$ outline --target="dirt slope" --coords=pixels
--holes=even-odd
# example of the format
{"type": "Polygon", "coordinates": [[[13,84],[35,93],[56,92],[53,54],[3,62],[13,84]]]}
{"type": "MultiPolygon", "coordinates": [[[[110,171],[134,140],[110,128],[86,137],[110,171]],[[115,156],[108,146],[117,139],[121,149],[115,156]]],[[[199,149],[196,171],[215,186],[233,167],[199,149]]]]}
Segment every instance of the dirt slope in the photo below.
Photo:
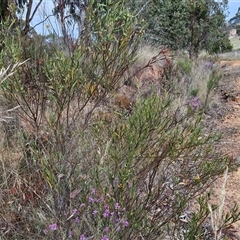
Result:
{"type": "MultiPolygon", "coordinates": [[[[235,161],[239,166],[240,162],[240,60],[234,61],[221,61],[220,64],[224,70],[225,74],[224,79],[221,81],[217,90],[216,98],[218,103],[216,107],[211,110],[210,113],[209,122],[213,129],[211,130],[219,131],[222,135],[222,139],[217,147],[219,151],[229,156],[231,161],[235,161]]],[[[226,187],[225,212],[229,209],[234,206],[234,203],[238,203],[240,206],[240,167],[236,171],[229,173],[226,187]]],[[[216,202],[218,200],[220,195],[223,181],[223,179],[219,179],[215,184],[214,189],[214,196],[216,202]]],[[[240,221],[234,224],[235,230],[238,230],[235,237],[229,239],[240,239],[240,221]]]]}

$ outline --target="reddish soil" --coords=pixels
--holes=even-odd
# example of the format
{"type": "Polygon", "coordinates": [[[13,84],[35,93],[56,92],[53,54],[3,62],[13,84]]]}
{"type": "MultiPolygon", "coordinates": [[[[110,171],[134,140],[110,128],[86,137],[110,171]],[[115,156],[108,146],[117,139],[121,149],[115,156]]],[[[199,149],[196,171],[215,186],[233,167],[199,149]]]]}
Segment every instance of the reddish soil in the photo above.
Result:
{"type": "MultiPolygon", "coordinates": [[[[220,64],[225,73],[224,79],[220,83],[214,98],[216,102],[215,106],[210,112],[209,122],[209,126],[212,130],[220,132],[222,135],[222,139],[217,147],[219,151],[229,156],[230,160],[234,161],[238,166],[240,166],[240,59],[236,61],[221,61],[220,64]]],[[[225,205],[224,209],[227,211],[233,207],[235,203],[240,204],[240,167],[239,167],[234,171],[229,173],[228,176],[226,188],[225,205]]],[[[217,201],[221,193],[223,179],[219,179],[214,185],[214,197],[217,201]]],[[[235,230],[238,230],[235,237],[230,239],[240,239],[240,220],[234,224],[235,230]]]]}

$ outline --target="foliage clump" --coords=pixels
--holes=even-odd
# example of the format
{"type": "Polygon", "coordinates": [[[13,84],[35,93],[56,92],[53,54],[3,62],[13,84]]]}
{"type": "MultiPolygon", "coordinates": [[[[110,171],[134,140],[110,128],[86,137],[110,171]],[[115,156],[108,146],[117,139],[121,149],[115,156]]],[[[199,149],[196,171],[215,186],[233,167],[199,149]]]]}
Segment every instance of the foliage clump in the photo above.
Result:
{"type": "Polygon", "coordinates": [[[188,51],[190,58],[197,57],[201,50],[205,50],[212,54],[213,53],[218,53],[231,50],[232,46],[228,37],[228,33],[224,31],[225,21],[225,12],[227,8],[227,1],[223,1],[219,2],[212,0],[186,1],[183,0],[179,1],[169,0],[171,1],[148,1],[145,5],[145,1],[133,1],[129,4],[133,9],[137,9],[139,18],[143,19],[146,24],[146,42],[161,44],[175,50],[184,50],[188,51]]]}

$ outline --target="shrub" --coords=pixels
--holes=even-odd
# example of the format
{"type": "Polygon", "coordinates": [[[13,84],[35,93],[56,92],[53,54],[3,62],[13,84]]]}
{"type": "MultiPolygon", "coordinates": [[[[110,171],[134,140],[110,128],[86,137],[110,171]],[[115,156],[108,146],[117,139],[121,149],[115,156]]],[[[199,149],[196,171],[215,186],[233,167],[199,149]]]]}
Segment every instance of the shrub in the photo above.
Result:
{"type": "MultiPolygon", "coordinates": [[[[96,34],[96,39],[92,39],[90,35],[86,35],[87,44],[76,43],[76,47],[67,52],[56,47],[48,49],[49,45],[41,45],[40,49],[32,43],[28,46],[24,45],[20,35],[11,35],[6,32],[7,44],[0,54],[0,63],[16,61],[26,57],[31,57],[1,84],[2,94],[8,106],[21,106],[11,115],[18,120],[16,131],[10,138],[12,149],[2,145],[2,152],[1,189],[4,203],[0,208],[5,217],[4,234],[3,238],[26,239],[64,239],[68,238],[79,239],[91,238],[96,239],[157,239],[186,237],[190,239],[203,234],[202,225],[209,215],[207,190],[209,185],[223,172],[228,164],[228,160],[220,154],[215,153],[213,143],[218,140],[217,136],[205,133],[202,126],[203,111],[197,105],[200,100],[207,105],[209,95],[220,79],[216,70],[207,67],[205,84],[206,88],[201,88],[193,83],[198,79],[193,73],[199,67],[206,68],[205,64],[190,62],[173,65],[169,60],[160,85],[151,85],[152,91],[144,96],[140,96],[131,110],[120,109],[112,104],[112,97],[117,89],[121,87],[124,72],[134,63],[140,36],[135,32],[134,18],[124,7],[119,0],[107,6],[114,11],[107,14],[104,6],[100,4],[97,13],[91,4],[87,8],[87,24],[92,23],[96,34]],[[96,116],[104,109],[116,117],[116,121],[103,121],[96,116]],[[40,52],[46,49],[47,54],[39,60],[33,51],[34,47],[40,52]],[[184,226],[183,222],[183,214],[188,210],[193,213],[184,226]],[[198,197],[199,210],[192,209],[190,203],[198,197]],[[199,89],[193,96],[193,89],[199,89]],[[103,18],[96,18],[99,13],[103,18]]],[[[233,222],[239,218],[238,216],[227,220],[233,222]]],[[[154,62],[151,58],[149,63],[154,62]]]]}

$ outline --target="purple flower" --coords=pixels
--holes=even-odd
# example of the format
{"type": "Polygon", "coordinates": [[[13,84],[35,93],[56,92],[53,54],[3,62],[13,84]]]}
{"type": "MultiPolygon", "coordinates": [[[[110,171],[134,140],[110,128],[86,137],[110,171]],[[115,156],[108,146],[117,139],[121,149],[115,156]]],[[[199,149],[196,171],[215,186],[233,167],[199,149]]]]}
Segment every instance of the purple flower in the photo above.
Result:
{"type": "Polygon", "coordinates": [[[113,212],[110,213],[111,217],[113,217],[115,213],[113,212]]]}
{"type": "Polygon", "coordinates": [[[53,230],[57,230],[57,224],[55,223],[50,225],[49,224],[49,229],[55,231],[53,230]]]}
{"type": "Polygon", "coordinates": [[[106,226],[103,231],[106,232],[110,231],[109,230],[108,226],[107,228],[106,226]]]}
{"type": "Polygon", "coordinates": [[[68,238],[72,238],[73,235],[71,230],[70,232],[69,230],[68,237],[68,238]]]}
{"type": "Polygon", "coordinates": [[[120,209],[120,207],[119,203],[115,203],[115,207],[116,211],[118,209],[120,209]]]}
{"type": "Polygon", "coordinates": [[[80,208],[82,208],[86,206],[83,202],[80,206],[80,208]]]}
{"type": "Polygon", "coordinates": [[[119,230],[121,229],[119,225],[116,229],[116,231],[121,231],[119,230]]]}
{"type": "Polygon", "coordinates": [[[174,192],[170,189],[167,189],[166,194],[166,195],[171,196],[173,193],[174,192]]]}
{"type": "Polygon", "coordinates": [[[123,223],[124,228],[125,227],[129,226],[129,223],[126,219],[123,223]]]}
{"type": "Polygon", "coordinates": [[[95,215],[99,212],[96,210],[95,210],[93,211],[93,215],[95,215]]]}
{"type": "Polygon", "coordinates": [[[199,98],[195,97],[193,97],[193,98],[187,101],[187,104],[192,107],[193,110],[196,110],[197,108],[202,106],[202,104],[199,98]]]}
{"type": "Polygon", "coordinates": [[[90,196],[88,200],[89,202],[90,203],[94,203],[94,199],[91,197],[90,196]]]}
{"type": "Polygon", "coordinates": [[[105,234],[102,239],[103,240],[109,240],[107,236],[105,234]]]}
{"type": "Polygon", "coordinates": [[[110,217],[109,216],[110,212],[107,208],[103,214],[104,218],[110,217]]]}
{"type": "Polygon", "coordinates": [[[74,222],[77,223],[79,223],[80,219],[79,221],[79,217],[76,217],[74,222]]]}
{"type": "Polygon", "coordinates": [[[74,215],[79,211],[76,209],[77,208],[73,209],[73,215],[74,215]]]}
{"type": "Polygon", "coordinates": [[[81,235],[79,240],[86,240],[85,236],[84,235],[83,233],[82,235],[81,235]]]}
{"type": "Polygon", "coordinates": [[[48,234],[48,230],[46,229],[42,231],[45,233],[43,234],[47,235],[48,234]]]}
{"type": "Polygon", "coordinates": [[[200,99],[199,99],[196,97],[195,96],[192,100],[192,106],[195,107],[201,106],[201,102],[200,99]]]}

